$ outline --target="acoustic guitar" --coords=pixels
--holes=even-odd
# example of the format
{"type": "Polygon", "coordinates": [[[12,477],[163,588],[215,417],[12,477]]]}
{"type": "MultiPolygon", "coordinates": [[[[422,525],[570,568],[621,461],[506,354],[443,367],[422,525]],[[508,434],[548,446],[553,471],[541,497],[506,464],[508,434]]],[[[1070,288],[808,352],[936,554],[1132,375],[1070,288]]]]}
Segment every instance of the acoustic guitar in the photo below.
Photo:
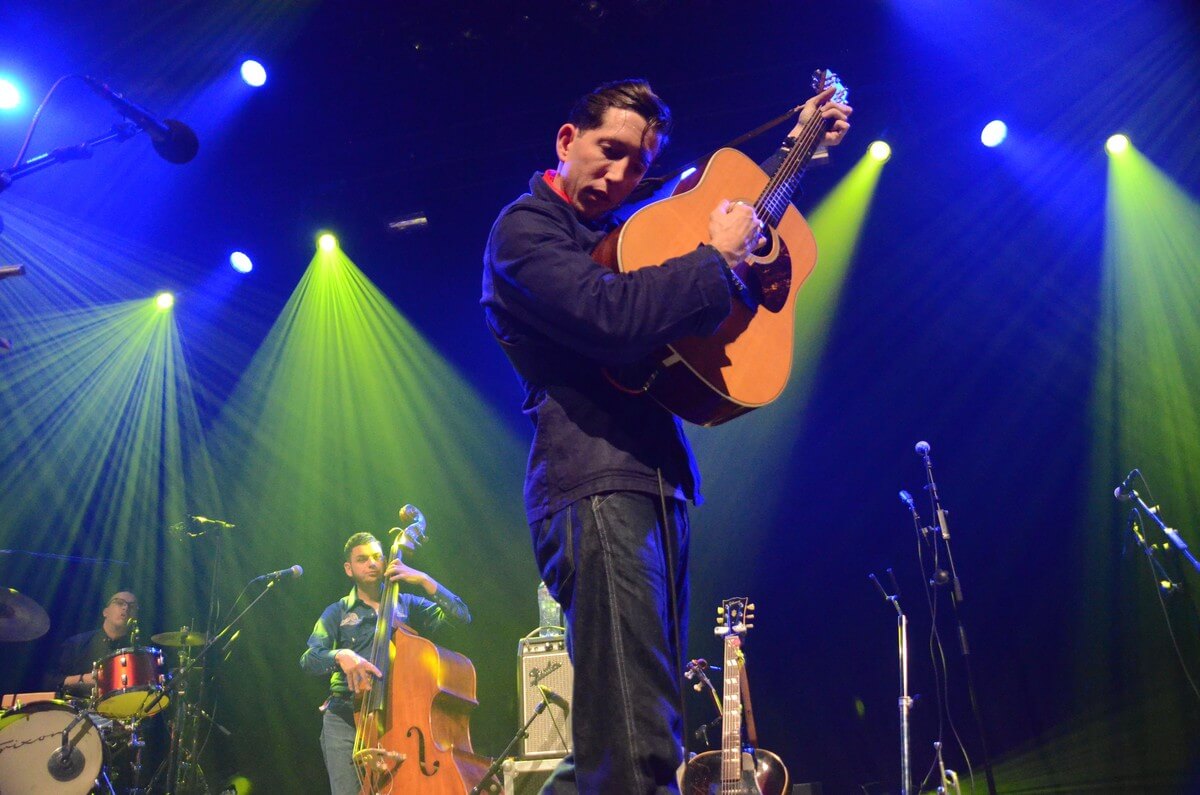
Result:
{"type": "Polygon", "coordinates": [[[745,597],[724,600],[718,611],[716,634],[724,638],[722,705],[722,746],[720,751],[706,751],[689,760],[683,772],[682,795],[782,795],[790,791],[788,772],[781,759],[769,750],[755,749],[751,754],[742,748],[742,706],[741,695],[743,654],[741,648],[743,638],[751,627],[753,607],[745,597]]]}
{"type": "MultiPolygon", "coordinates": [[[[801,177],[831,124],[817,113],[804,126],[779,168],[770,177],[748,157],[733,149],[718,149],[696,173],[679,183],[670,196],[640,209],[599,244],[591,256],[601,264],[623,274],[655,265],[709,243],[708,216],[721,200],[751,202],[764,227],[765,244],[735,269],[750,288],[750,304],[735,300],[732,312],[711,336],[682,338],[634,366],[605,370],[609,380],[625,391],[644,392],[681,419],[703,426],[715,426],[770,403],[781,395],[791,372],[794,306],[798,290],[817,262],[817,248],[811,229],[790,201],[801,177]]],[[[849,94],[835,73],[824,70],[814,73],[814,89],[836,88],[832,101],[845,102],[849,94]]]]}

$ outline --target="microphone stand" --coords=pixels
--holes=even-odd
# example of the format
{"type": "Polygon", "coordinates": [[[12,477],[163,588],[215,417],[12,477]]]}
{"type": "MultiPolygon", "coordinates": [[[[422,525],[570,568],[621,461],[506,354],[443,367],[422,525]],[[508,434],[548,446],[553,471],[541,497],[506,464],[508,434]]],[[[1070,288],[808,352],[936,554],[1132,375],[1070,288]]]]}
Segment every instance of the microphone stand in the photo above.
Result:
{"type": "Polygon", "coordinates": [[[895,580],[892,568],[888,568],[887,573],[891,582],[893,593],[888,593],[873,572],[869,577],[885,599],[895,608],[897,615],[897,631],[901,688],[901,694],[899,699],[901,775],[900,795],[913,795],[911,765],[910,729],[909,718],[913,703],[908,687],[908,648],[907,619],[899,603],[899,588],[895,580]]]}
{"type": "MultiPolygon", "coordinates": [[[[548,701],[544,700],[535,706],[533,711],[529,718],[495,759],[478,783],[470,790],[469,795],[479,795],[483,790],[484,785],[490,780],[495,778],[507,759],[512,748],[523,738],[527,737],[529,727],[540,714],[547,709],[548,701]]],[[[503,781],[500,781],[502,787],[503,781]]]]}
{"type": "Polygon", "coordinates": [[[1156,545],[1150,544],[1143,534],[1138,520],[1139,516],[1137,509],[1131,509],[1126,528],[1134,537],[1135,541],[1147,557],[1151,566],[1158,578],[1162,590],[1170,594],[1182,586],[1173,580],[1155,555],[1156,545]]]}
{"type": "Polygon", "coordinates": [[[116,123],[108,132],[78,144],[61,147],[29,159],[17,166],[8,169],[0,170],[0,192],[6,189],[16,180],[59,163],[90,158],[93,154],[92,149],[96,146],[113,141],[122,142],[141,132],[142,128],[131,122],[116,123]]]}
{"type": "Polygon", "coordinates": [[[934,478],[928,443],[920,443],[918,451],[923,459],[926,471],[928,486],[943,544],[947,554],[952,591],[951,603],[954,612],[967,681],[969,698],[980,739],[985,774],[989,795],[997,795],[997,791],[988,748],[987,738],[975,690],[973,671],[970,661],[970,652],[965,629],[960,610],[963,599],[963,593],[952,554],[947,518],[948,512],[942,507],[934,478]]]}
{"type": "MultiPolygon", "coordinates": [[[[187,676],[204,657],[207,652],[220,640],[225,637],[234,626],[275,586],[277,580],[271,580],[259,595],[255,598],[217,634],[212,637],[203,645],[190,662],[174,673],[165,687],[156,694],[148,703],[143,711],[148,714],[159,702],[171,695],[185,682],[187,676]]],[[[167,773],[169,782],[174,782],[178,764],[178,759],[170,759],[167,773]]]]}
{"type": "Polygon", "coordinates": [[[1155,523],[1193,567],[1200,573],[1200,563],[1192,553],[1189,547],[1176,530],[1166,525],[1158,514],[1158,506],[1150,507],[1135,489],[1130,488],[1128,492],[1128,498],[1135,502],[1136,506],[1155,523]]]}
{"type": "Polygon", "coordinates": [[[541,685],[537,688],[544,706],[549,710],[551,721],[559,738],[562,743],[564,748],[569,748],[570,746],[565,737],[557,719],[554,715],[548,695],[541,685]]]}

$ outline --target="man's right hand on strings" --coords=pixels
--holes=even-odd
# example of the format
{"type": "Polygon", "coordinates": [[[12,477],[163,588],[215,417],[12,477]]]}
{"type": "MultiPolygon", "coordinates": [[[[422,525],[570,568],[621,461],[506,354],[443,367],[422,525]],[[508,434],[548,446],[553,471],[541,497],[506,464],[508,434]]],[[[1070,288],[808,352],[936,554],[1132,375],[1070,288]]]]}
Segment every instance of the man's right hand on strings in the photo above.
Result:
{"type": "Polygon", "coordinates": [[[744,202],[723,200],[710,214],[709,231],[711,243],[721,254],[731,268],[747,260],[751,252],[765,244],[766,240],[762,235],[763,224],[757,217],[752,206],[744,202]]]}
{"type": "Polygon", "coordinates": [[[350,649],[339,649],[335,654],[335,659],[346,676],[348,684],[352,692],[357,693],[365,692],[370,690],[374,681],[372,677],[381,678],[383,673],[368,660],[350,649]]]}

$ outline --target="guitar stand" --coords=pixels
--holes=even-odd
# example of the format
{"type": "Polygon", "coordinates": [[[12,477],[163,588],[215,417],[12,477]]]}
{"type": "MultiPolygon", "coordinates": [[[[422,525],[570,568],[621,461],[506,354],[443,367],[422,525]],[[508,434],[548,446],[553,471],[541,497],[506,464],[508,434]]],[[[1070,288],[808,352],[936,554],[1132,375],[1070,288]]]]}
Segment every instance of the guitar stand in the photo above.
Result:
{"type": "Polygon", "coordinates": [[[503,788],[503,782],[498,778],[498,774],[512,749],[520,740],[528,736],[528,729],[537,717],[547,709],[547,702],[543,701],[536,705],[530,717],[509,742],[484,774],[479,783],[470,790],[469,795],[478,795],[484,791],[483,786],[493,779],[499,782],[503,788]]]}

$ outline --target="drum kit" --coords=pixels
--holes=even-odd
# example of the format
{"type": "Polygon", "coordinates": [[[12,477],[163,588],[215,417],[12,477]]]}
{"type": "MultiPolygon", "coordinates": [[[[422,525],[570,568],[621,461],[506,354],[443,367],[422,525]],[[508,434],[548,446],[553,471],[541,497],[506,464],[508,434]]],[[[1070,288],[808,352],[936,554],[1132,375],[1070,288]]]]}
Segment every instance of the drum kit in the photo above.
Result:
{"type": "MultiPolygon", "coordinates": [[[[187,714],[188,691],[178,686],[186,677],[173,682],[179,673],[193,670],[192,649],[206,644],[209,637],[184,627],[179,631],[152,635],[153,645],[118,649],[94,662],[92,674],[95,683],[90,695],[80,698],[49,692],[7,695],[0,704],[0,794],[9,795],[56,793],[85,795],[89,793],[143,793],[141,775],[142,759],[142,723],[166,709],[175,698],[176,714],[173,724],[187,714]],[[164,647],[177,651],[177,667],[168,671],[164,647]]],[[[49,616],[37,602],[11,589],[0,589],[0,642],[21,642],[37,639],[49,629],[49,616]]]]}

